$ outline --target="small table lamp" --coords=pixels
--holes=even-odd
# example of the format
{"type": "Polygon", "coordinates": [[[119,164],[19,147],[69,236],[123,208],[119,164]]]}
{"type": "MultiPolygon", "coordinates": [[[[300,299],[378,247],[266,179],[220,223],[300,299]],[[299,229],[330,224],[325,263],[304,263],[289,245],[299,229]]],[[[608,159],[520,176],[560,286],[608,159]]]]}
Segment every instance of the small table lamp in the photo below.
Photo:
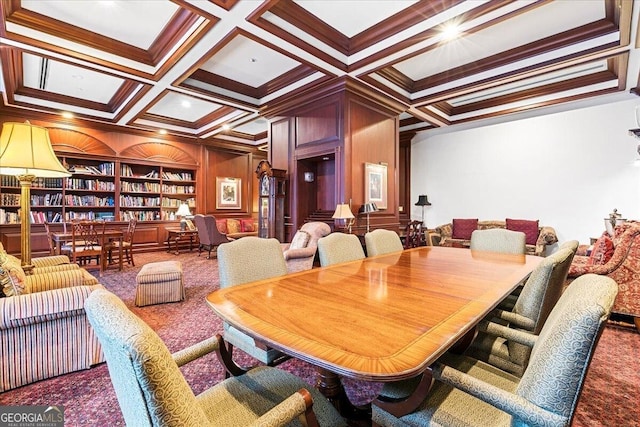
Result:
{"type": "Polygon", "coordinates": [[[176,213],[176,216],[180,217],[180,227],[182,231],[186,230],[186,218],[187,216],[191,216],[191,213],[189,207],[186,203],[182,203],[179,207],[176,213]]]}
{"type": "Polygon", "coordinates": [[[422,208],[422,221],[424,225],[424,207],[427,206],[431,206],[431,204],[428,200],[428,199],[427,195],[419,195],[419,199],[418,200],[415,204],[417,206],[421,206],[422,208]]]}
{"type": "Polygon", "coordinates": [[[361,207],[360,212],[366,214],[367,220],[367,226],[366,228],[367,234],[370,230],[370,213],[378,211],[378,209],[375,203],[369,202],[370,203],[366,203],[361,207]]]}
{"type": "Polygon", "coordinates": [[[53,178],[61,178],[72,176],[58,160],[53,150],[49,137],[48,128],[32,125],[28,121],[24,123],[7,122],[3,124],[0,136],[0,174],[16,176],[21,186],[20,205],[21,240],[21,264],[26,273],[30,274],[32,270],[31,260],[30,233],[31,229],[30,216],[30,189],[36,177],[53,178]]]}
{"type": "Polygon", "coordinates": [[[347,204],[338,204],[334,213],[332,217],[335,221],[336,225],[340,224],[341,228],[348,228],[349,235],[351,232],[351,228],[355,217],[354,216],[349,205],[347,204]]]}

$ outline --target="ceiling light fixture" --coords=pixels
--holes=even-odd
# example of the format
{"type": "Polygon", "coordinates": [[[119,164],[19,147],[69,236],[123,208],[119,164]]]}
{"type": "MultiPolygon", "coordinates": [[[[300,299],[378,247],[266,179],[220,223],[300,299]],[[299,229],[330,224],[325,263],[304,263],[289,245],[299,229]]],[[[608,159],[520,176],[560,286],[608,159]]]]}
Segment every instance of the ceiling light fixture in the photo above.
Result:
{"type": "Polygon", "coordinates": [[[73,113],[65,111],[66,112],[62,112],[62,117],[68,119],[72,119],[74,117],[73,113]]]}
{"type": "Polygon", "coordinates": [[[448,22],[441,26],[441,37],[443,41],[447,41],[452,40],[458,37],[461,33],[461,26],[456,23],[452,22],[448,22]]]}
{"type": "Polygon", "coordinates": [[[185,100],[184,100],[182,101],[181,102],[181,106],[184,108],[189,108],[191,107],[191,103],[189,101],[185,100]]]}
{"type": "Polygon", "coordinates": [[[223,130],[225,131],[230,130],[231,127],[227,124],[223,124],[222,127],[223,130]]]}
{"type": "Polygon", "coordinates": [[[157,132],[162,135],[163,135],[167,134],[167,130],[163,129],[161,129],[157,132]]]}

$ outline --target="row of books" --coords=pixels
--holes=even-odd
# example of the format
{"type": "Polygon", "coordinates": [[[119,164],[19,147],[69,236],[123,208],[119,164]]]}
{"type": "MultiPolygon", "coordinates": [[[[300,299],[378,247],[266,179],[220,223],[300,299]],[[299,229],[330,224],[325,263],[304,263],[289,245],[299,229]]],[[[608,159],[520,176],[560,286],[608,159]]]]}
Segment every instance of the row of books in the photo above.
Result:
{"type": "Polygon", "coordinates": [[[96,180],[90,180],[75,178],[67,178],[66,185],[66,189],[79,190],[108,191],[115,191],[115,182],[96,180]]]}
{"type": "Polygon", "coordinates": [[[188,199],[184,200],[180,199],[173,199],[164,197],[162,200],[162,205],[163,207],[167,207],[178,208],[181,204],[186,203],[190,208],[194,208],[195,206],[195,199],[193,198],[188,199]]]}
{"type": "Polygon", "coordinates": [[[159,183],[143,182],[133,182],[121,181],[121,192],[148,192],[159,193],[161,188],[159,183]]]}
{"type": "Polygon", "coordinates": [[[32,206],[58,206],[62,205],[63,198],[61,193],[46,193],[48,194],[40,195],[32,194],[30,198],[32,206]]]}
{"type": "Polygon", "coordinates": [[[124,196],[120,196],[120,207],[138,207],[142,206],[151,207],[160,207],[160,197],[140,197],[124,196]]]}
{"type": "Polygon", "coordinates": [[[174,194],[191,194],[195,193],[195,186],[191,185],[189,186],[169,185],[163,184],[162,187],[162,191],[163,193],[174,194]]]}
{"type": "Polygon", "coordinates": [[[20,194],[7,193],[4,193],[0,194],[0,205],[5,206],[19,206],[20,204],[20,194]]]}
{"type": "MultiPolygon", "coordinates": [[[[61,189],[63,184],[63,178],[45,178],[39,177],[34,179],[31,186],[32,189],[44,188],[57,189],[61,189]]],[[[5,187],[10,187],[19,188],[20,186],[19,180],[15,176],[7,175],[0,175],[0,186],[5,187]]]]}
{"type": "Polygon", "coordinates": [[[106,162],[108,163],[103,163],[96,166],[92,165],[73,165],[68,169],[72,173],[79,174],[102,175],[107,175],[111,176],[115,175],[115,164],[111,162],[106,162]]]}
{"type": "Polygon", "coordinates": [[[120,211],[120,221],[128,221],[134,218],[140,221],[145,221],[160,220],[160,213],[156,211],[136,211],[130,210],[128,211],[120,211]]]}
{"type": "Polygon", "coordinates": [[[176,173],[165,171],[163,171],[162,177],[167,180],[186,181],[192,181],[193,179],[192,174],[189,172],[184,172],[176,173]]]}
{"type": "Polygon", "coordinates": [[[110,207],[115,205],[114,196],[103,197],[99,197],[92,195],[85,195],[81,196],[77,195],[66,195],[64,199],[66,206],[87,206],[106,207],[110,207]]]}

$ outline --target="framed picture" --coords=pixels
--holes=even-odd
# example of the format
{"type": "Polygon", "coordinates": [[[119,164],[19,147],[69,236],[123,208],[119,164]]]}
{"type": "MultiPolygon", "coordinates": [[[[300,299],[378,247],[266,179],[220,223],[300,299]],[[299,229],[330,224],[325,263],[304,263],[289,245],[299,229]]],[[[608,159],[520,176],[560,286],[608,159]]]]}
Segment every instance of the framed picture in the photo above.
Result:
{"type": "Polygon", "coordinates": [[[216,186],[217,190],[216,205],[216,209],[239,209],[241,206],[241,178],[216,177],[216,186]]]}
{"type": "Polygon", "coordinates": [[[387,166],[382,164],[365,163],[365,176],[364,180],[365,184],[365,203],[375,203],[378,209],[387,209],[387,166]]]}

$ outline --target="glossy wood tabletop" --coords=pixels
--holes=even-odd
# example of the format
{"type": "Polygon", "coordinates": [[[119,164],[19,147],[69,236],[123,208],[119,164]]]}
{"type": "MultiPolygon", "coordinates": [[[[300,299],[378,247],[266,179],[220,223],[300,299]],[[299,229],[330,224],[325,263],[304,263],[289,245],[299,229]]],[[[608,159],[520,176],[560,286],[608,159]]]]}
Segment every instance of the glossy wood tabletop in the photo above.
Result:
{"type": "Polygon", "coordinates": [[[413,376],[423,371],[467,332],[471,329],[524,279],[543,258],[532,256],[498,254],[443,247],[420,247],[399,252],[302,272],[218,290],[208,295],[207,300],[214,312],[224,320],[253,337],[290,355],[340,375],[363,380],[390,381],[413,376]]]}

